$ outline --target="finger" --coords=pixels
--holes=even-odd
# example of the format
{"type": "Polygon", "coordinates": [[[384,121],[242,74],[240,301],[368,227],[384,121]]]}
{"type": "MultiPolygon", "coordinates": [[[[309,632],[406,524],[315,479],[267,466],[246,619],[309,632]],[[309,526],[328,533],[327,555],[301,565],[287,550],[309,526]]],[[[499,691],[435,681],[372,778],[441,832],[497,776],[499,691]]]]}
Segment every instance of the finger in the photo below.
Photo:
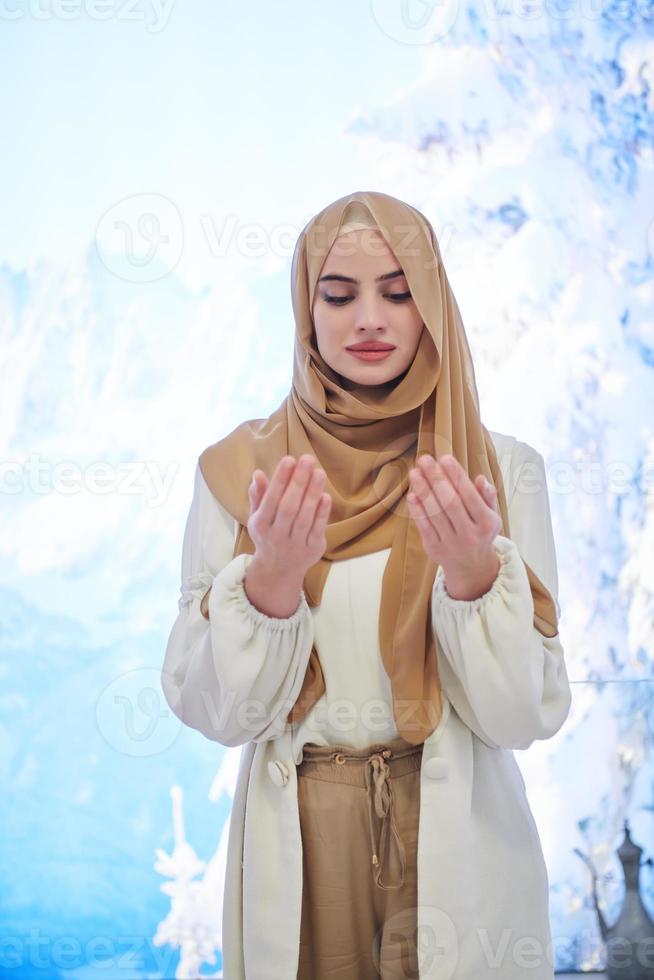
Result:
{"type": "Polygon", "coordinates": [[[423,471],[419,466],[410,472],[411,486],[421,512],[429,519],[443,541],[448,540],[455,533],[452,524],[448,516],[444,511],[442,505],[434,494],[432,488],[423,471]]]}
{"type": "Polygon", "coordinates": [[[496,488],[484,478],[481,474],[476,477],[474,482],[480,494],[487,504],[489,517],[489,532],[492,528],[494,534],[501,534],[503,525],[496,488]],[[493,513],[491,518],[489,511],[493,513]]]}
{"type": "Polygon", "coordinates": [[[291,535],[298,534],[302,543],[306,544],[314,521],[322,490],[326,476],[325,471],[319,468],[309,469],[310,475],[304,489],[304,496],[295,515],[291,530],[291,535]]]}
{"type": "Polygon", "coordinates": [[[418,461],[415,479],[421,491],[420,499],[428,515],[438,522],[439,532],[444,540],[450,542],[453,538],[467,529],[468,517],[457,494],[436,460],[428,455],[422,455],[418,461]]]}
{"type": "Polygon", "coordinates": [[[407,496],[407,502],[409,507],[410,515],[415,522],[421,534],[423,542],[429,543],[442,544],[443,540],[437,529],[432,523],[425,511],[422,505],[419,497],[416,493],[410,492],[407,496]]]}
{"type": "Polygon", "coordinates": [[[439,460],[441,469],[461,503],[468,521],[477,525],[485,522],[487,518],[486,510],[477,490],[464,468],[452,454],[444,454],[439,460]]]}
{"type": "MultiPolygon", "coordinates": [[[[276,526],[285,534],[291,534],[293,525],[298,515],[305,492],[313,473],[316,462],[315,458],[310,454],[302,454],[297,463],[295,470],[286,487],[280,501],[274,518],[276,526]]],[[[300,525],[305,533],[308,525],[303,514],[300,525]]]]}
{"type": "Polygon", "coordinates": [[[248,487],[248,493],[251,502],[256,502],[260,494],[260,488],[261,470],[254,470],[251,481],[248,487]]]}
{"type": "Polygon", "coordinates": [[[310,546],[312,542],[324,533],[326,523],[331,509],[332,499],[329,493],[323,492],[320,496],[315,511],[314,520],[308,536],[307,542],[310,546]]]}
{"type": "Polygon", "coordinates": [[[256,483],[256,486],[259,492],[264,492],[267,488],[269,483],[268,479],[266,475],[263,471],[259,470],[255,470],[254,478],[256,483]]]}
{"type": "Polygon", "coordinates": [[[268,491],[262,500],[257,519],[264,525],[269,526],[275,518],[279,503],[296,467],[295,457],[285,456],[279,462],[267,487],[268,491]]]}
{"type": "Polygon", "coordinates": [[[496,490],[493,484],[489,483],[483,475],[484,474],[480,474],[476,477],[474,482],[486,503],[498,513],[499,513],[499,504],[496,490]]]}
{"type": "Polygon", "coordinates": [[[266,474],[262,471],[257,469],[254,472],[251,485],[250,486],[251,495],[255,508],[258,507],[265,493],[268,486],[268,480],[266,474]]]}

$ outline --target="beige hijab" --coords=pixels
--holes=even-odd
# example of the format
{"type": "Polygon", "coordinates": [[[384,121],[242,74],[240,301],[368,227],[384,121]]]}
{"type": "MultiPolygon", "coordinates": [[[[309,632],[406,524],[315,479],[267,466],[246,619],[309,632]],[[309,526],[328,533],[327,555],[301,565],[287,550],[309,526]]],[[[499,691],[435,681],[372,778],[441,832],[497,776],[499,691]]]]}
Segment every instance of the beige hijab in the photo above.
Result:
{"type": "MultiPolygon", "coordinates": [[[[458,306],[448,281],[433,228],[420,211],[393,197],[379,192],[356,192],[333,202],[311,219],[298,238],[292,261],[291,288],[296,330],[292,385],[282,404],[267,418],[244,421],[235,430],[203,451],[198,460],[206,484],[221,504],[240,524],[232,556],[256,551],[246,527],[249,516],[248,484],[256,467],[270,477],[283,455],[312,454],[326,474],[325,489],[333,499],[326,535],[327,547],[324,557],[307,572],[303,585],[309,607],[319,606],[331,563],[390,548],[382,583],[379,630],[381,656],[392,687],[394,721],[401,736],[415,745],[423,742],[437,726],[441,715],[440,687],[430,601],[437,565],[427,556],[405,500],[411,469],[421,453],[454,455],[472,480],[481,472],[496,486],[503,536],[510,537],[506,497],[492,438],[482,423],[472,359],[458,306]],[[395,386],[351,392],[340,385],[340,376],[320,357],[310,309],[321,267],[336,237],[348,230],[373,224],[378,228],[403,269],[424,326],[414,360],[395,386]]],[[[533,626],[545,637],[558,633],[556,608],[551,594],[525,561],[534,604],[533,626]]],[[[302,689],[287,719],[298,723],[326,690],[318,653],[313,646],[302,689]]]]}

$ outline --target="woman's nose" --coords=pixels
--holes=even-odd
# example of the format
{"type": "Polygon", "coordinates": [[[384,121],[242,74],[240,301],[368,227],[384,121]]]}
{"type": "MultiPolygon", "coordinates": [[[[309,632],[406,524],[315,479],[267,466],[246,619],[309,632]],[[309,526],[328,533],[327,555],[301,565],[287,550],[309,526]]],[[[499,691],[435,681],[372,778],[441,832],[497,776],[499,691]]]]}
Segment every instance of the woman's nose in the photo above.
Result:
{"type": "Polygon", "coordinates": [[[368,328],[386,325],[386,312],[383,306],[383,301],[374,298],[370,299],[360,297],[356,304],[355,317],[355,326],[368,328]]]}

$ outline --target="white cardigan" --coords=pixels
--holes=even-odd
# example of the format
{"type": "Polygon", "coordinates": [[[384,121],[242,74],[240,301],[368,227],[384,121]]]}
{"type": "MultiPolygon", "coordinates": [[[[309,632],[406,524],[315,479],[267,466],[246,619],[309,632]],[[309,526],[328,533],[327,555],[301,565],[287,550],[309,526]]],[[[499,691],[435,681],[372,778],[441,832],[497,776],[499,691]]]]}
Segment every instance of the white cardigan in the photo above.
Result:
{"type": "MultiPolygon", "coordinates": [[[[296,611],[287,618],[269,617],[251,605],[242,585],[250,554],[231,558],[237,525],[207,488],[198,465],[192,502],[184,535],[179,612],[168,639],[161,683],[170,708],[185,723],[223,746],[244,746],[231,816],[223,911],[223,962],[225,980],[296,980],[302,889],[302,866],[295,768],[306,742],[362,747],[398,736],[392,715],[390,683],[381,660],[377,628],[383,571],[391,549],[332,564],[319,607],[309,608],[303,591],[296,611]],[[299,724],[289,725],[285,719],[300,690],[314,640],[325,678],[326,692],[299,724]],[[200,599],[210,585],[209,622],[200,614],[200,599]]],[[[497,578],[487,593],[472,601],[451,599],[440,566],[432,593],[432,621],[438,636],[443,715],[423,748],[418,855],[418,922],[423,950],[420,977],[439,980],[514,980],[527,974],[534,980],[552,980],[553,968],[548,905],[548,881],[540,841],[513,751],[556,734],[568,715],[571,696],[560,637],[545,638],[533,627],[533,601],[521,554],[558,601],[556,559],[543,457],[527,444],[503,434],[491,432],[507,491],[511,539],[498,535],[493,542],[501,562],[497,578]]]]}

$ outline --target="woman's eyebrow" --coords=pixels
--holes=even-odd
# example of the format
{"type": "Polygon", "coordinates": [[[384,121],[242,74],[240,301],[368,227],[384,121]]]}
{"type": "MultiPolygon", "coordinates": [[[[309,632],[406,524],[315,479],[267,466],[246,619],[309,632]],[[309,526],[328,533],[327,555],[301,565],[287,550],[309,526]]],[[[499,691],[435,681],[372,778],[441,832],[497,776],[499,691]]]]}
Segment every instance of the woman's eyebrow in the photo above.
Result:
{"type": "MultiPolygon", "coordinates": [[[[331,280],[347,282],[356,284],[360,284],[360,280],[340,274],[328,274],[319,278],[319,282],[331,280]]],[[[375,278],[375,282],[379,282],[405,275],[402,269],[398,269],[381,275],[375,278]]]]}

